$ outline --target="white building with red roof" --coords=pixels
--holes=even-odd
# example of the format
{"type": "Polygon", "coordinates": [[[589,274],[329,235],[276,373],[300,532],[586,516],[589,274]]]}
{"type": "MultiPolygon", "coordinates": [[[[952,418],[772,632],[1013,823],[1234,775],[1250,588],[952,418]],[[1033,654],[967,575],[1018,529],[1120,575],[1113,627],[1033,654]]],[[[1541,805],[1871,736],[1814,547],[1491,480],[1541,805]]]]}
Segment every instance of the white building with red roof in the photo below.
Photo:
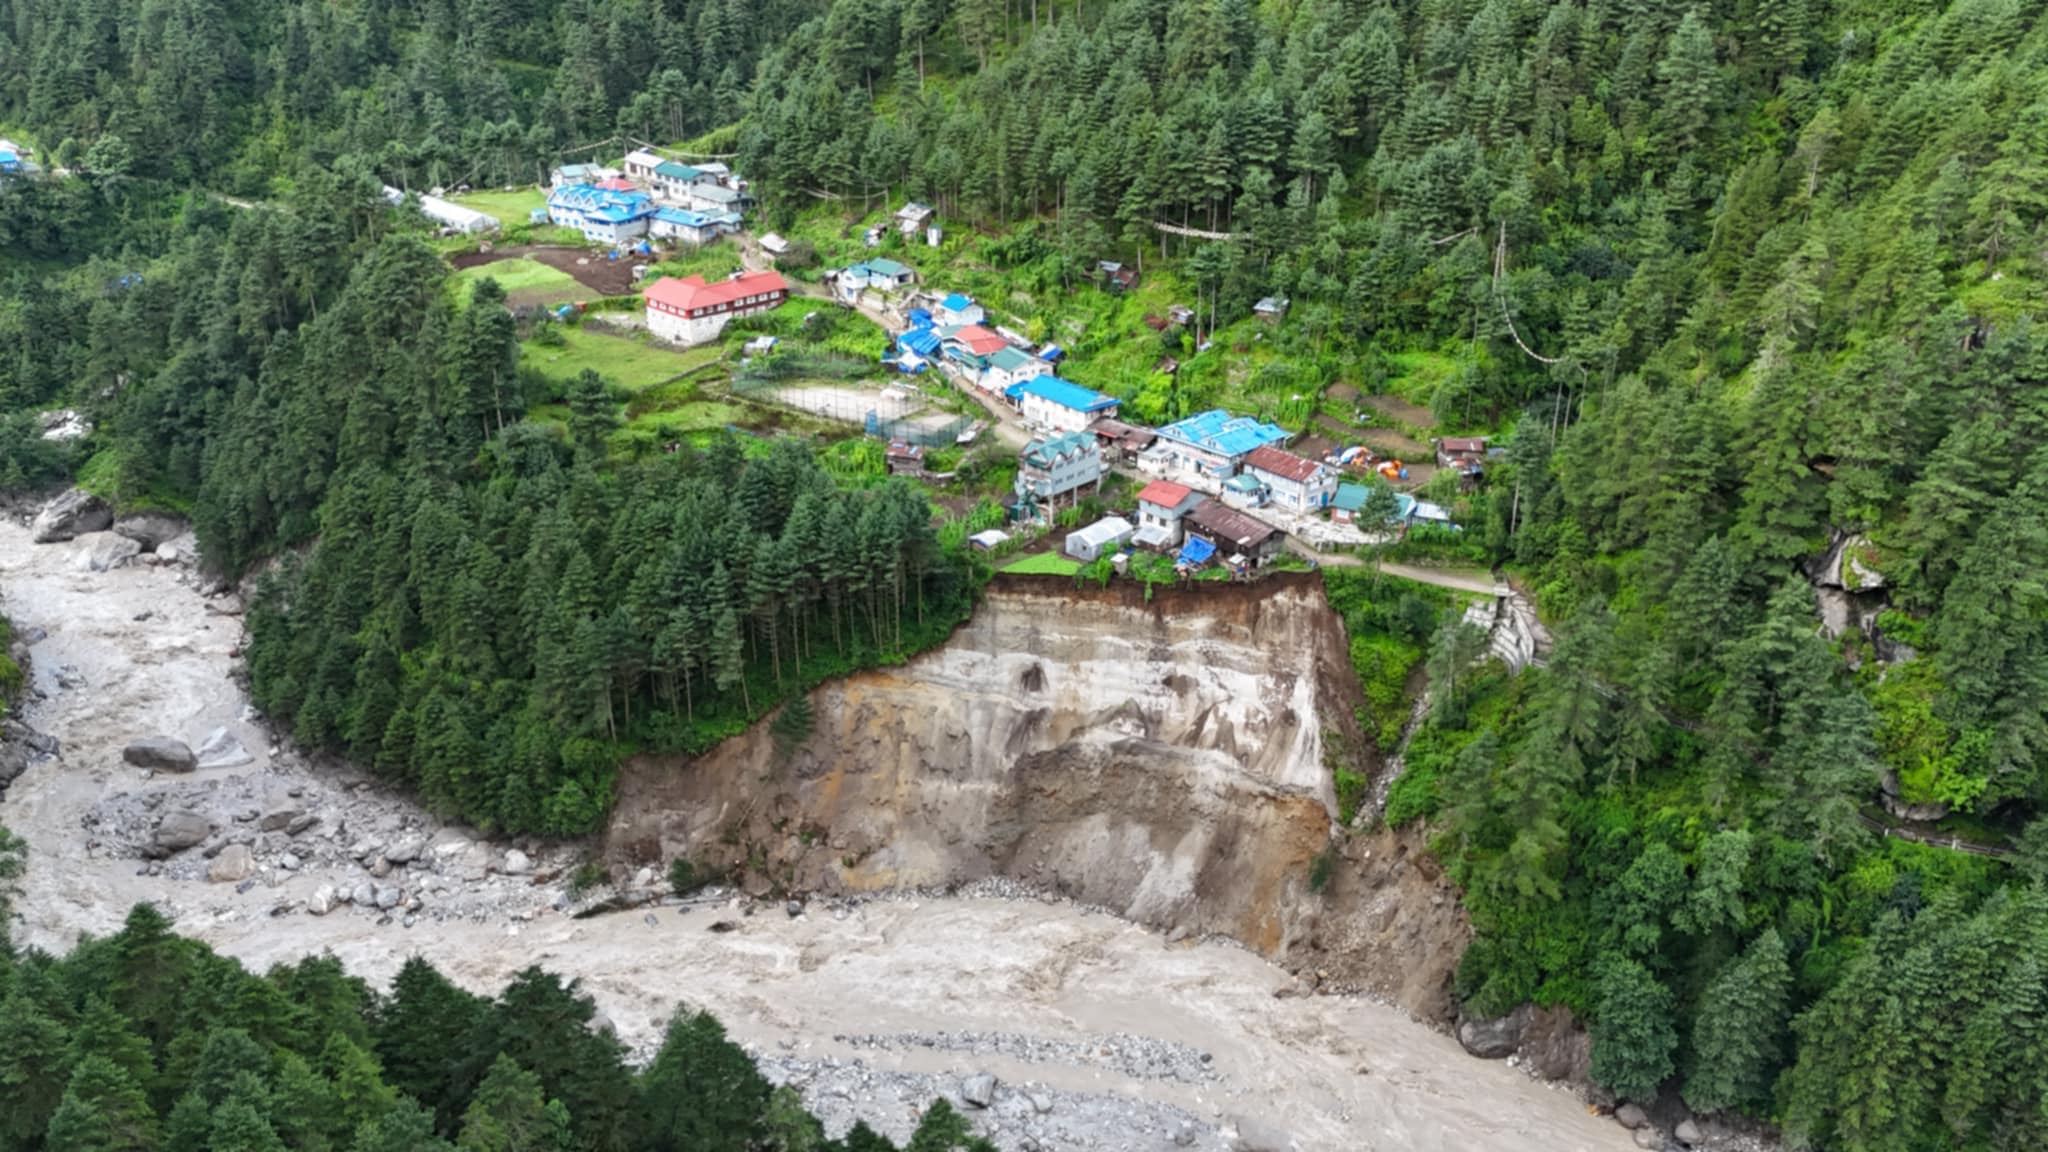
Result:
{"type": "Polygon", "coordinates": [[[778,272],[742,272],[729,279],[707,283],[701,275],[682,279],[664,278],[643,290],[648,330],[658,338],[686,346],[704,343],[716,338],[732,319],[764,313],[781,305],[789,296],[788,284],[778,272]]]}
{"type": "Polygon", "coordinates": [[[1179,545],[1183,537],[1183,519],[1193,509],[1204,501],[1207,497],[1183,485],[1164,480],[1154,480],[1138,493],[1139,527],[1132,540],[1135,544],[1164,550],[1179,545]]]}
{"type": "Polygon", "coordinates": [[[1305,513],[1319,512],[1334,499],[1339,479],[1337,471],[1329,466],[1270,445],[1263,445],[1248,453],[1244,460],[1243,473],[1252,476],[1268,489],[1271,503],[1282,508],[1305,513]]]}

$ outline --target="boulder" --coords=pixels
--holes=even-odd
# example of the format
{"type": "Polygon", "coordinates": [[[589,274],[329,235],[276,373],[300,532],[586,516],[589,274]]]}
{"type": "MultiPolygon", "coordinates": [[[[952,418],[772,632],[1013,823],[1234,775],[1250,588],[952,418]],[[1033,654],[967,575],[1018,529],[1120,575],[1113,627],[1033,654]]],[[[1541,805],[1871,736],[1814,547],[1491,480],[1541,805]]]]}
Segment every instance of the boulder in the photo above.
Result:
{"type": "Polygon", "coordinates": [[[317,916],[324,916],[332,910],[337,901],[337,892],[333,885],[324,884],[316,889],[307,906],[308,913],[317,916]]]}
{"type": "Polygon", "coordinates": [[[123,758],[126,763],[139,768],[179,773],[190,773],[198,767],[197,759],[188,745],[167,735],[140,739],[132,742],[123,749],[123,758]]]}
{"type": "Polygon", "coordinates": [[[288,836],[296,837],[304,833],[320,823],[320,817],[312,814],[303,814],[290,821],[285,830],[288,836]]]}
{"type": "Polygon", "coordinates": [[[154,845],[167,853],[175,853],[195,846],[205,841],[212,831],[212,825],[207,818],[198,813],[186,810],[167,813],[159,822],[154,835],[154,845]]]}
{"type": "Polygon", "coordinates": [[[175,545],[168,544],[159,545],[155,553],[161,564],[170,565],[179,563],[184,555],[175,545]]]}
{"type": "Polygon", "coordinates": [[[115,521],[112,528],[113,532],[137,543],[143,552],[154,552],[183,533],[185,526],[183,522],[172,517],[155,513],[139,513],[124,516],[115,521]]]}
{"type": "Polygon", "coordinates": [[[278,832],[287,830],[292,824],[303,817],[304,813],[298,808],[287,805],[279,805],[264,810],[257,823],[259,830],[267,832],[278,832]]]}
{"type": "Polygon", "coordinates": [[[1236,1134],[1231,1146],[1235,1152],[1293,1152],[1299,1146],[1289,1134],[1269,1122],[1250,1116],[1238,1116],[1232,1121],[1236,1134]]]}
{"type": "Polygon", "coordinates": [[[241,844],[230,844],[214,859],[208,869],[208,880],[217,883],[238,883],[248,879],[253,875],[255,868],[254,857],[248,846],[241,844]]]}
{"type": "Polygon", "coordinates": [[[141,546],[133,540],[110,533],[96,535],[89,551],[84,556],[84,567],[93,572],[106,572],[126,566],[142,551],[141,546]]]}
{"type": "Polygon", "coordinates": [[[1521,1043],[1522,1021],[1517,1014],[1507,1016],[1491,1020],[1467,1018],[1461,1020],[1457,1029],[1457,1037],[1462,1046],[1472,1055],[1485,1059],[1501,1059],[1515,1052],[1521,1043]]]}
{"type": "Polygon", "coordinates": [[[501,866],[501,870],[504,874],[514,876],[528,875],[533,869],[532,861],[524,852],[514,849],[506,853],[501,866]]]}
{"type": "Polygon", "coordinates": [[[1526,1004],[1516,1012],[1524,1020],[1518,1054],[1543,1079],[1577,1082],[1587,1080],[1590,1072],[1591,1041],[1588,1033],[1565,1007],[1542,1009],[1526,1004]]]}
{"type": "Polygon", "coordinates": [[[1691,1118],[1684,1119],[1675,1127],[1673,1134],[1676,1139],[1689,1147],[1700,1144],[1703,1139],[1703,1135],[1697,1123],[1691,1118]]]}
{"type": "Polygon", "coordinates": [[[1614,1112],[1616,1121],[1624,1127],[1632,1130],[1642,1128],[1649,1121],[1645,1112],[1637,1103],[1629,1102],[1620,1105],[1614,1112]]]}
{"type": "Polygon", "coordinates": [[[205,769],[228,768],[244,766],[254,762],[254,758],[249,754],[239,738],[224,727],[217,727],[207,735],[197,752],[199,767],[205,769]]]}
{"type": "Polygon", "coordinates": [[[997,1080],[992,1074],[982,1073],[965,1078],[960,1084],[960,1095],[963,1102],[971,1107],[985,1109],[993,1103],[997,1080]]]}
{"type": "Polygon", "coordinates": [[[352,902],[358,906],[369,907],[375,907],[377,896],[377,888],[366,882],[356,884],[351,896],[352,902]]]}
{"type": "Polygon", "coordinates": [[[97,497],[80,489],[73,488],[54,498],[37,515],[32,525],[32,540],[37,543],[52,543],[72,540],[79,535],[107,530],[113,523],[112,509],[97,497]]]}
{"type": "Polygon", "coordinates": [[[415,835],[401,837],[385,850],[384,857],[393,864],[402,865],[410,864],[419,858],[425,850],[425,842],[422,837],[415,835]]]}
{"type": "Polygon", "coordinates": [[[1633,1134],[1633,1140],[1638,1148],[1649,1150],[1661,1150],[1664,1145],[1663,1137],[1655,1128],[1646,1126],[1635,1130],[1633,1134]]]}
{"type": "Polygon", "coordinates": [[[387,910],[397,907],[402,898],[402,892],[396,885],[377,885],[374,892],[374,903],[377,908],[387,910]]]}

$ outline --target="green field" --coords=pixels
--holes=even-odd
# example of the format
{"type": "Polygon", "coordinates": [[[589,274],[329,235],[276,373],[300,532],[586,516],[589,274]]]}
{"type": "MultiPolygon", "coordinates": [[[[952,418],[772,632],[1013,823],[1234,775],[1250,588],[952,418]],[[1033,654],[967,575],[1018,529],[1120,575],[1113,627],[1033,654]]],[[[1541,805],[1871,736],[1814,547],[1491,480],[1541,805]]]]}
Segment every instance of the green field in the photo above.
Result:
{"type": "Polygon", "coordinates": [[[1083,567],[1079,562],[1057,553],[1048,552],[1024,556],[1000,570],[1005,573],[1040,575],[1056,575],[1071,576],[1079,573],[1083,567]]]}
{"type": "Polygon", "coordinates": [[[610,334],[568,325],[556,328],[564,343],[559,347],[547,347],[529,341],[521,346],[521,364],[532,367],[553,380],[567,381],[585,369],[593,369],[620,387],[635,391],[658,385],[716,362],[722,350],[714,345],[679,351],[633,336],[610,334]]]}
{"type": "Polygon", "coordinates": [[[453,203],[492,215],[504,226],[524,225],[529,222],[531,211],[547,207],[547,192],[536,186],[509,192],[499,191],[479,191],[451,197],[453,203]]]}
{"type": "Polygon", "coordinates": [[[519,297],[517,303],[565,303],[591,294],[567,273],[530,259],[516,258],[460,270],[455,273],[455,279],[473,284],[486,279],[496,280],[509,297],[519,297]],[[560,300],[542,300],[534,297],[559,294],[560,300]]]}

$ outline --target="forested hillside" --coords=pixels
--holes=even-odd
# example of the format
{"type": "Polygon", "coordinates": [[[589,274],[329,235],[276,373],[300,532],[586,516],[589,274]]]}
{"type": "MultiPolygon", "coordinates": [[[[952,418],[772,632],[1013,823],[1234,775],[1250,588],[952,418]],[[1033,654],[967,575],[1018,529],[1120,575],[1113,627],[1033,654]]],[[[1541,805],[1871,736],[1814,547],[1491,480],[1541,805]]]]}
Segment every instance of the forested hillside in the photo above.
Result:
{"type": "MultiPolygon", "coordinates": [[[[709,740],[800,679],[911,650],[966,608],[969,579],[907,490],[842,491],[802,451],[731,445],[652,460],[605,459],[602,383],[561,390],[512,371],[507,323],[486,297],[459,308],[432,253],[379,209],[375,182],[523,181],[585,135],[678,138],[738,121],[739,162],[776,221],[921,197],[991,238],[992,275],[1079,291],[1096,259],[1130,260],[1183,279],[1213,333],[1277,292],[1295,303],[1254,374],[1231,339],[1190,347],[1159,411],[1379,388],[1404,361],[1442,365],[1426,401],[1448,427],[1493,433],[1509,452],[1463,502],[1468,545],[1534,589],[1560,640],[1548,670],[1446,678],[1389,814],[1424,819],[1478,926],[1458,990],[1478,1015],[1535,999],[1592,1021],[1595,1078],[1630,1097],[1675,1088],[1697,1109],[1734,1108],[1781,1122],[1796,1147],[1905,1150],[2048,1147],[2048,820],[2048,347],[2032,327],[2048,283],[2048,13],[2030,0],[1535,1],[1531,0],[883,0],[297,5],[0,0],[0,124],[24,126],[82,176],[0,192],[9,275],[0,304],[0,412],[80,402],[103,421],[91,458],[125,496],[190,507],[217,566],[286,557],[254,617],[256,692],[279,717],[496,827],[567,832],[590,826],[623,750],[709,740]],[[1951,813],[1941,831],[2012,851],[2012,861],[1882,838],[1886,777],[1907,805],[1951,813]],[[1879,602],[1869,619],[1821,631],[1814,578],[1879,602]],[[176,192],[191,181],[280,201],[246,215],[176,192]]],[[[79,465],[13,415],[0,422],[0,484],[44,481],[79,465]]],[[[1462,638],[1448,630],[1434,667],[1455,671],[1462,638]]],[[[1106,381],[1128,398],[1156,381],[1106,381]]]]}
{"type": "MultiPolygon", "coordinates": [[[[773,1088],[707,1014],[678,1013],[651,1063],[635,1071],[616,1037],[592,1024],[596,1011],[588,995],[535,967],[519,974],[494,1000],[466,993],[417,956],[405,964],[388,994],[378,994],[330,957],[313,958],[257,976],[195,942],[173,935],[163,914],[143,904],[110,939],[85,941],[66,957],[13,952],[0,932],[0,1148],[15,1152],[630,1152],[890,1152],[896,1145],[862,1125],[833,1142],[789,1087],[773,1088]]],[[[926,1114],[911,1147],[939,1152],[987,1149],[942,1098],[926,1114]]],[[[0,828],[0,880],[13,858],[0,828]]]]}
{"type": "Polygon", "coordinates": [[[660,141],[688,138],[738,119],[759,53],[821,7],[817,0],[368,0],[344,5],[314,0],[0,0],[0,123],[27,129],[55,164],[113,174],[197,181],[238,195],[268,196],[314,168],[371,173],[406,188],[533,183],[560,150],[626,133],[660,141]]]}

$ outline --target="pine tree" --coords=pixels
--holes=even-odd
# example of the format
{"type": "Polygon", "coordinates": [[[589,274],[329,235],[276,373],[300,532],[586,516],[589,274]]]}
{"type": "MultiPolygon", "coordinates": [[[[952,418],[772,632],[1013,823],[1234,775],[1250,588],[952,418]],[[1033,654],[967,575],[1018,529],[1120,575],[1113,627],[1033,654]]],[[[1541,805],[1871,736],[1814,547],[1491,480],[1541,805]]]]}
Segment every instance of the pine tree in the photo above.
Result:
{"type": "Polygon", "coordinates": [[[1783,943],[1775,929],[1767,928],[1707,986],[1694,1025],[1695,1067],[1686,1080],[1684,1094],[1687,1104],[1697,1111],[1710,1112],[1760,1101],[1769,1093],[1771,1072],[1780,1063],[1779,1042],[1786,1016],[1792,981],[1783,943]]]}
{"type": "Polygon", "coordinates": [[[726,1039],[723,1029],[710,1015],[701,1012],[674,1016],[668,1027],[660,1050],[639,1081],[641,1146],[653,1152],[743,1152],[761,1142],[770,1099],[770,1087],[743,1051],[726,1039]]]}
{"type": "Polygon", "coordinates": [[[500,1054],[492,1064],[463,1117],[461,1135],[455,1146],[462,1152],[568,1152],[568,1147],[557,1143],[555,1128],[542,1093],[540,1079],[506,1055],[500,1054]]]}
{"type": "Polygon", "coordinates": [[[1672,999],[1668,990],[1639,962],[1622,956],[1610,956],[1601,960],[1596,979],[1597,1013],[1592,1029],[1593,1043],[1591,1077],[1624,1098],[1642,1101],[1653,1099],[1661,1082],[1672,1072],[1672,1053],[1678,1041],[1672,1019],[1672,999]]]}
{"type": "Polygon", "coordinates": [[[100,1056],[89,1056],[75,1066],[61,1102],[51,1117],[45,1138],[45,1147],[70,1152],[151,1152],[157,1144],[157,1125],[141,1087],[117,1064],[100,1056]]]}

